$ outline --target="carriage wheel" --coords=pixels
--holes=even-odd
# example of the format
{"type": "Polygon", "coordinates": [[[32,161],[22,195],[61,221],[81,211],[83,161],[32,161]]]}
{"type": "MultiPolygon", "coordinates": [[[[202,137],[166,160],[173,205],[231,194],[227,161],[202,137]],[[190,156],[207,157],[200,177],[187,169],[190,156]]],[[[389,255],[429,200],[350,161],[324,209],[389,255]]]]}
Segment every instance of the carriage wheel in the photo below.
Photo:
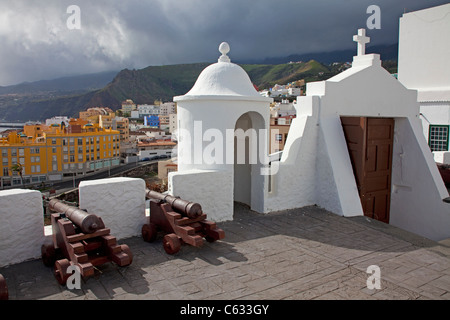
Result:
{"type": "Polygon", "coordinates": [[[157,235],[157,229],[155,224],[151,223],[149,224],[144,224],[142,227],[142,231],[141,231],[144,241],[148,242],[152,242],[156,239],[157,235]]]}
{"type": "Polygon", "coordinates": [[[181,246],[181,242],[178,236],[177,235],[172,233],[173,234],[168,234],[164,236],[163,241],[163,246],[166,253],[170,254],[174,254],[178,252],[180,250],[181,246]]]}
{"type": "Polygon", "coordinates": [[[8,290],[5,278],[0,274],[0,300],[7,300],[9,299],[8,290]]]}
{"type": "Polygon", "coordinates": [[[48,243],[50,244],[43,244],[41,247],[41,252],[42,260],[45,266],[49,267],[53,266],[56,261],[56,251],[53,245],[53,243],[48,243]]]}
{"type": "Polygon", "coordinates": [[[131,264],[133,259],[133,255],[128,245],[124,244],[120,245],[121,248],[124,253],[127,254],[130,260],[129,264],[131,264]]]}
{"type": "Polygon", "coordinates": [[[205,236],[205,239],[206,241],[212,243],[210,242],[215,242],[217,239],[211,236],[205,236]]]}
{"type": "Polygon", "coordinates": [[[64,285],[65,285],[67,281],[70,276],[71,275],[67,273],[67,270],[70,265],[70,263],[68,259],[62,259],[56,261],[54,267],[54,274],[59,284],[64,285]]]}

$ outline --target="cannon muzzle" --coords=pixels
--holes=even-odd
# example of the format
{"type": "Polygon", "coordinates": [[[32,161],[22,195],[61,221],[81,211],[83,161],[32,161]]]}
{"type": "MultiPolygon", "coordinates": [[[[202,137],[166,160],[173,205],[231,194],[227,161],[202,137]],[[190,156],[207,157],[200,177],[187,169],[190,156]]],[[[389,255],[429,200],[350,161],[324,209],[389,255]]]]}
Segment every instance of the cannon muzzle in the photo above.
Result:
{"type": "Polygon", "coordinates": [[[98,230],[105,228],[104,224],[100,218],[94,214],[87,213],[87,212],[75,207],[67,205],[56,199],[49,200],[49,208],[52,210],[63,214],[77,226],[80,228],[83,233],[93,233],[98,230]]]}
{"type": "Polygon", "coordinates": [[[167,203],[171,205],[173,209],[177,212],[192,219],[195,219],[203,214],[202,208],[200,204],[194,202],[190,202],[171,195],[165,195],[152,190],[146,189],[146,199],[154,199],[162,201],[167,203]]]}

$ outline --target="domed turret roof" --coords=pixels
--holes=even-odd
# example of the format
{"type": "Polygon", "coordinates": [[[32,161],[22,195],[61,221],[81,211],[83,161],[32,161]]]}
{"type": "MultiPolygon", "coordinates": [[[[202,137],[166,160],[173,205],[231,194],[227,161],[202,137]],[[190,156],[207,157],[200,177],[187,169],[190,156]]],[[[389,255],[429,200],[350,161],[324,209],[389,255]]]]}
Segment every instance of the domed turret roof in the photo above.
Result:
{"type": "Polygon", "coordinates": [[[235,98],[249,100],[259,100],[264,101],[272,99],[261,96],[256,90],[248,75],[243,68],[236,64],[232,63],[226,54],[229,52],[229,46],[225,41],[220,45],[219,50],[222,54],[219,58],[217,63],[208,66],[201,72],[197,80],[191,90],[183,96],[174,97],[174,101],[191,100],[205,98],[217,98],[221,97],[225,99],[229,98],[231,99],[235,98]]]}

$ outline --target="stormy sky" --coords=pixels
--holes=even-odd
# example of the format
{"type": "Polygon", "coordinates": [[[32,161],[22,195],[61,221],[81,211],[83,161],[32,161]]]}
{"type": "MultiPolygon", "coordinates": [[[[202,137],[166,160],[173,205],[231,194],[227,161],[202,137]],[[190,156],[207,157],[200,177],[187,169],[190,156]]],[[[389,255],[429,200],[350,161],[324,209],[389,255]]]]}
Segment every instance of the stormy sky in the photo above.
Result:
{"type": "Polygon", "coordinates": [[[381,29],[366,30],[372,45],[397,43],[398,39],[398,20],[403,13],[440,5],[449,2],[438,0],[222,0],[99,0],[94,1],[66,0],[0,0],[0,85],[4,86],[22,82],[49,79],[70,75],[114,70],[141,68],[151,65],[161,65],[200,62],[216,62],[219,55],[217,48],[222,41],[227,41],[231,48],[229,55],[232,61],[252,60],[315,52],[322,52],[355,48],[352,38],[358,28],[366,27],[366,21],[371,15],[366,12],[369,5],[380,6],[381,29]],[[67,10],[70,5],[78,5],[80,19],[76,21],[76,12],[67,10]]]}

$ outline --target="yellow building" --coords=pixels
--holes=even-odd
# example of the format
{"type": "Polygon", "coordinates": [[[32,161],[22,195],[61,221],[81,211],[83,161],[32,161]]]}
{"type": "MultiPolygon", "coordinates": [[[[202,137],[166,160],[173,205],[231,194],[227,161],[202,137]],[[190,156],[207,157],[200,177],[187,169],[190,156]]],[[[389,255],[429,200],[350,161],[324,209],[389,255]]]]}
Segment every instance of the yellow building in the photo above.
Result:
{"type": "Polygon", "coordinates": [[[0,139],[1,158],[0,166],[1,179],[0,188],[22,185],[20,174],[11,170],[14,165],[20,164],[22,168],[22,176],[24,185],[49,181],[58,181],[68,177],[83,175],[105,168],[121,164],[119,151],[120,141],[119,131],[104,129],[96,125],[88,124],[84,121],[79,119],[71,119],[68,126],[54,124],[50,126],[40,125],[25,126],[23,132],[19,134],[12,132],[5,138],[0,139]]]}
{"type": "Polygon", "coordinates": [[[129,141],[129,119],[125,117],[117,117],[114,113],[110,113],[107,115],[99,115],[99,126],[102,128],[107,129],[111,129],[119,131],[120,135],[120,141],[123,143],[128,143],[129,141]]]}
{"type": "Polygon", "coordinates": [[[124,114],[128,114],[128,117],[131,113],[131,111],[137,110],[137,106],[136,105],[131,99],[126,99],[128,100],[123,101],[121,107],[122,105],[121,110],[124,114]]]}
{"type": "Polygon", "coordinates": [[[98,116],[101,115],[107,115],[112,112],[113,112],[113,110],[107,107],[91,107],[93,108],[88,108],[87,110],[79,112],[79,118],[85,120],[92,122],[98,123],[98,116]],[[91,120],[95,120],[94,121],[91,121],[91,120]],[[96,122],[95,119],[97,120],[96,122]]]}

